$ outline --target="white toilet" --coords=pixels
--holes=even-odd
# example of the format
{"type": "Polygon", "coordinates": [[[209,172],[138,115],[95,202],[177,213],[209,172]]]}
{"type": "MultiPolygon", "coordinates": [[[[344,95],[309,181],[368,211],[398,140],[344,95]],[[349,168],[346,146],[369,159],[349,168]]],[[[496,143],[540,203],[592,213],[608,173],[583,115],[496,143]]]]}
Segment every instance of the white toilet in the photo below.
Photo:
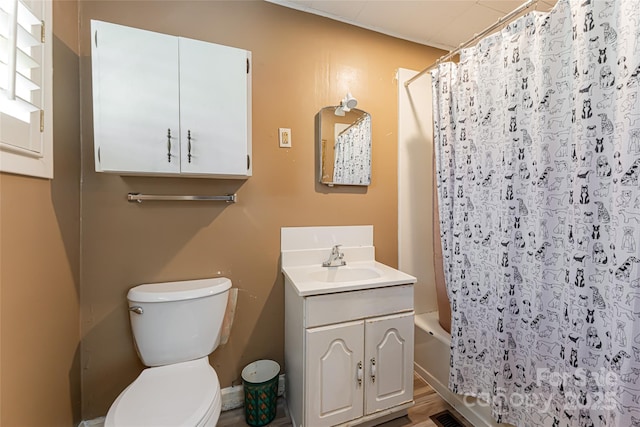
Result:
{"type": "Polygon", "coordinates": [[[147,367],[117,398],[109,409],[105,422],[105,427],[134,427],[138,426],[157,427],[196,427],[215,426],[221,412],[221,393],[218,377],[208,361],[208,355],[216,349],[220,341],[220,333],[225,313],[231,281],[225,277],[199,280],[146,284],[131,288],[127,295],[132,329],[138,354],[147,367]]]}

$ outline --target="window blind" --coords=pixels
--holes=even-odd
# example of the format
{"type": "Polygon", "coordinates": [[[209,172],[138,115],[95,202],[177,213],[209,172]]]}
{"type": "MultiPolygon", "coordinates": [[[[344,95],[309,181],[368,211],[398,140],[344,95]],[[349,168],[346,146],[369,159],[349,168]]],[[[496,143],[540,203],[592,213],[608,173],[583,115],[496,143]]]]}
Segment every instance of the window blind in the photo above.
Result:
{"type": "Polygon", "coordinates": [[[42,65],[44,61],[44,22],[38,14],[42,8],[30,8],[28,0],[0,0],[0,112],[11,116],[25,123],[32,123],[40,119],[43,106],[42,81],[42,65]]]}

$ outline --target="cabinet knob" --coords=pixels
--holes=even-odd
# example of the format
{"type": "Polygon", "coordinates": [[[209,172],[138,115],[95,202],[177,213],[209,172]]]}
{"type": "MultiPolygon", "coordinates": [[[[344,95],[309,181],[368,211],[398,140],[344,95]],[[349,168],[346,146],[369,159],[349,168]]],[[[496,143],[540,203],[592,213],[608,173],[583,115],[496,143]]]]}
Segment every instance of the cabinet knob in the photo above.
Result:
{"type": "Polygon", "coordinates": [[[167,155],[169,164],[171,161],[171,132],[170,127],[167,131],[167,147],[168,151],[167,155]]]}
{"type": "Polygon", "coordinates": [[[376,362],[375,358],[371,358],[370,363],[371,361],[371,379],[374,384],[375,382],[377,370],[376,366],[376,362]]]}
{"type": "Polygon", "coordinates": [[[357,363],[357,378],[358,386],[362,386],[363,374],[363,365],[361,361],[357,363]]]}

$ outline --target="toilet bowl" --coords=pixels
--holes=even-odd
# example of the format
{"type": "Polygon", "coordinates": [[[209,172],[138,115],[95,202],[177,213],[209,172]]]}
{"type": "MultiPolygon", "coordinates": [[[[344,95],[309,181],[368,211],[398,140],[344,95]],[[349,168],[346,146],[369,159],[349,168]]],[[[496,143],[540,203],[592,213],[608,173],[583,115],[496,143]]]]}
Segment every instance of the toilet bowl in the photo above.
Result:
{"type": "Polygon", "coordinates": [[[170,427],[183,426],[206,427],[215,426],[220,414],[221,406],[221,398],[220,385],[217,376],[206,357],[192,361],[145,369],[132,384],[127,387],[112,404],[105,421],[105,427],[165,426],[170,427]]]}
{"type": "Polygon", "coordinates": [[[219,345],[221,328],[231,282],[224,278],[141,285],[131,289],[128,294],[130,317],[137,352],[147,367],[114,401],[106,416],[105,427],[212,427],[216,425],[221,409],[221,394],[218,376],[209,363],[208,356],[219,345]]]}

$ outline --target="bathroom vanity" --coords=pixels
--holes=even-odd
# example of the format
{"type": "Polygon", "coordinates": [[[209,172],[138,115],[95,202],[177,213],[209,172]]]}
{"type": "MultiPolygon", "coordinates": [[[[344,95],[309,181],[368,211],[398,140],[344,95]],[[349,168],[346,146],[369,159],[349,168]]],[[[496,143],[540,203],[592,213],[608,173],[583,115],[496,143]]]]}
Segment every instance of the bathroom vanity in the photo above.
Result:
{"type": "Polygon", "coordinates": [[[373,425],[404,415],[407,408],[413,405],[413,338],[414,328],[413,289],[414,277],[375,261],[371,226],[352,227],[303,227],[282,229],[282,269],[285,280],[285,356],[286,380],[285,393],[293,425],[308,427],[348,425],[373,425]],[[338,241],[342,242],[341,250],[347,265],[335,267],[321,267],[338,241]]]}

